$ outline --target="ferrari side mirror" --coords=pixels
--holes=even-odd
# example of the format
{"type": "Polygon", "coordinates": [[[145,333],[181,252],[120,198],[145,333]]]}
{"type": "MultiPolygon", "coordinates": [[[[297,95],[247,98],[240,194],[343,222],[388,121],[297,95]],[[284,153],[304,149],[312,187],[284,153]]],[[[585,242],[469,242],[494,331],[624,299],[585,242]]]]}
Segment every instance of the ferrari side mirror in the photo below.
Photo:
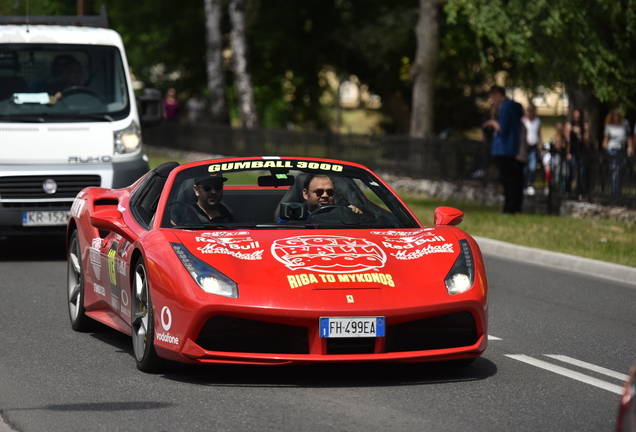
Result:
{"type": "Polygon", "coordinates": [[[90,216],[90,221],[91,225],[98,229],[117,233],[130,242],[134,242],[137,238],[134,232],[130,230],[123,220],[121,212],[119,210],[111,209],[101,210],[94,213],[90,216]]]}
{"type": "Polygon", "coordinates": [[[446,225],[455,226],[462,222],[464,213],[460,210],[450,207],[439,207],[435,209],[434,218],[434,225],[446,225]]]}

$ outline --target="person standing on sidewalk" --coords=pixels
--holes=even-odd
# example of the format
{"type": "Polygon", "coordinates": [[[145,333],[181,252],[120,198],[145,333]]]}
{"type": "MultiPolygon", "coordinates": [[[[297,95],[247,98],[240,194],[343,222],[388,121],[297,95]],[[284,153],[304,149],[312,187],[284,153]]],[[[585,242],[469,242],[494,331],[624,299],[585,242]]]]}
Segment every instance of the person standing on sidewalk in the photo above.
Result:
{"type": "Polygon", "coordinates": [[[608,114],[605,120],[604,138],[602,142],[602,147],[609,158],[609,166],[611,185],[611,195],[615,197],[621,195],[621,178],[626,156],[631,156],[632,146],[632,139],[629,126],[626,123],[622,111],[618,109],[613,109],[608,114]]]}
{"type": "Polygon", "coordinates": [[[571,187],[572,182],[576,177],[576,194],[581,201],[584,195],[588,194],[586,165],[588,156],[589,144],[589,124],[583,120],[581,110],[577,109],[573,109],[570,115],[570,119],[565,126],[565,137],[567,142],[566,155],[569,164],[568,179],[566,186],[568,191],[571,187]]]}
{"type": "Polygon", "coordinates": [[[539,146],[542,142],[541,133],[541,121],[537,115],[536,108],[531,102],[526,109],[526,115],[521,119],[526,129],[526,139],[528,147],[527,152],[527,163],[524,175],[524,179],[525,193],[530,196],[536,195],[534,186],[538,157],[538,152],[539,146]]]}
{"type": "Polygon", "coordinates": [[[486,123],[495,129],[495,136],[492,147],[492,154],[499,171],[500,181],[503,187],[505,200],[503,214],[516,214],[521,212],[523,200],[523,168],[525,164],[517,159],[519,152],[521,140],[521,119],[523,115],[523,109],[520,104],[506,97],[505,88],[498,86],[492,86],[489,92],[489,96],[493,102],[499,105],[499,111],[498,120],[491,120],[486,123]]]}

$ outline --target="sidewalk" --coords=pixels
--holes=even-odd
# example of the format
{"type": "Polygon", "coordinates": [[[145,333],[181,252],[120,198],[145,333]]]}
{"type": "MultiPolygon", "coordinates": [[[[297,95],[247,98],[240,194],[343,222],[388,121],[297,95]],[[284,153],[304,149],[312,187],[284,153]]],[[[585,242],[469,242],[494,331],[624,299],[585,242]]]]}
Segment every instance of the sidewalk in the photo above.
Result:
{"type": "Polygon", "coordinates": [[[636,287],[636,268],[567,254],[537,249],[482,237],[473,236],[479,245],[483,254],[541,265],[553,268],[625,283],[636,287]]]}

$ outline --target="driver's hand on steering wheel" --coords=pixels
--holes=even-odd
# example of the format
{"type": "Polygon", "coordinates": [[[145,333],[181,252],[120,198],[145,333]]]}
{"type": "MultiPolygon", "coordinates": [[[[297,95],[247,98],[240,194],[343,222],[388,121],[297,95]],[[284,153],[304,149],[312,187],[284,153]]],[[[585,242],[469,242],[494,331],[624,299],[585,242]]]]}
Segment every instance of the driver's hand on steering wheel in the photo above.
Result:
{"type": "Polygon", "coordinates": [[[353,205],[349,205],[348,208],[352,210],[354,213],[361,214],[363,213],[360,209],[353,205]]]}

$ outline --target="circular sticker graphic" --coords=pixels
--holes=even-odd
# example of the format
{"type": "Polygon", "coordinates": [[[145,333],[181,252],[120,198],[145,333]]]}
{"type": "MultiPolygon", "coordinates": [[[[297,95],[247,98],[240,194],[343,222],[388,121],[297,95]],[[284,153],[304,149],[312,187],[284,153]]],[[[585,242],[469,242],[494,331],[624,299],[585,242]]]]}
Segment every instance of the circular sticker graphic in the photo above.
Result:
{"type": "Polygon", "coordinates": [[[124,306],[128,306],[129,300],[128,294],[123,290],[121,290],[121,300],[124,306]]]}
{"type": "Polygon", "coordinates": [[[164,306],[162,309],[161,314],[161,323],[164,330],[165,331],[169,331],[171,327],[172,322],[172,318],[170,309],[168,307],[164,306]]]}
{"type": "Polygon", "coordinates": [[[297,236],[274,241],[271,248],[272,256],[292,270],[301,269],[329,273],[354,273],[367,271],[384,267],[386,260],[386,254],[378,245],[365,239],[339,236],[297,236]]]}

